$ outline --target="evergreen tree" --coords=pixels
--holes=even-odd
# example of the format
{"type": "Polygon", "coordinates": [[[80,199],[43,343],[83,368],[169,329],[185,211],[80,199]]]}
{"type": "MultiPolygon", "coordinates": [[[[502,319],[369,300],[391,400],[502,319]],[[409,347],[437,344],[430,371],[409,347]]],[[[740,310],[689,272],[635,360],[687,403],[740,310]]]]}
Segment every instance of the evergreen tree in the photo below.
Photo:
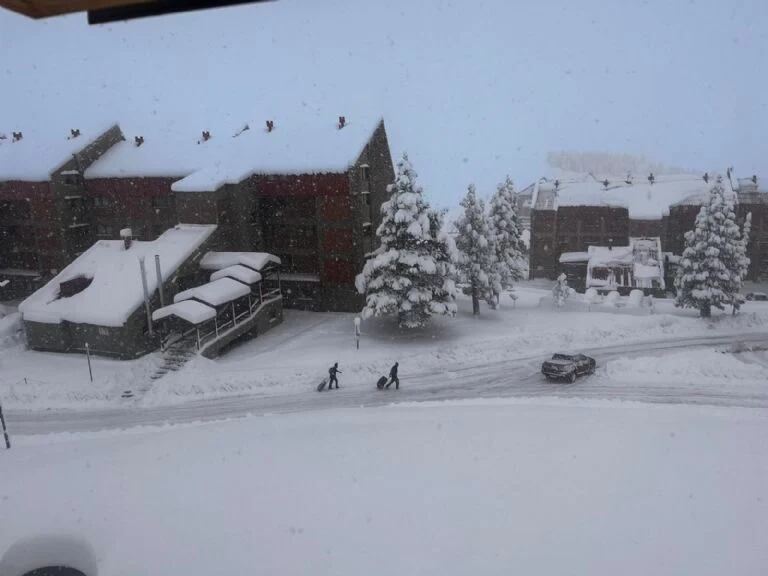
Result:
{"type": "Polygon", "coordinates": [[[455,251],[452,241],[442,230],[442,215],[430,210],[416,181],[416,175],[405,153],[398,163],[396,181],[387,188],[391,196],[381,207],[382,221],[377,230],[380,246],[370,255],[356,281],[357,290],[366,296],[366,304],[362,313],[364,318],[396,314],[400,327],[411,328],[424,326],[432,315],[454,315],[456,310],[455,299],[456,293],[453,278],[454,270],[451,258],[455,251]]]}
{"type": "Polygon", "coordinates": [[[479,303],[481,299],[486,301],[490,306],[495,306],[495,294],[500,293],[501,287],[498,280],[494,278],[495,252],[493,239],[485,212],[484,202],[477,197],[474,185],[469,185],[467,194],[460,204],[465,210],[456,223],[457,236],[456,245],[459,251],[459,269],[462,277],[469,285],[469,292],[472,298],[474,315],[480,315],[479,303]]]}
{"type": "MultiPolygon", "coordinates": [[[[496,192],[489,203],[489,221],[495,253],[495,262],[493,278],[501,288],[511,288],[513,283],[522,279],[525,266],[525,245],[521,238],[522,229],[519,223],[516,206],[516,196],[511,178],[507,177],[504,183],[499,184],[496,192]]],[[[496,293],[496,298],[498,303],[500,293],[496,293]]]]}
{"type": "MultiPolygon", "coordinates": [[[[744,302],[744,298],[740,293],[743,284],[743,280],[747,277],[750,261],[748,254],[749,237],[751,230],[751,213],[748,213],[745,219],[742,230],[740,232],[734,220],[728,227],[729,237],[728,244],[733,247],[732,253],[725,258],[725,263],[729,270],[730,274],[729,284],[728,288],[731,295],[732,314],[736,314],[740,307],[744,302]]],[[[731,206],[733,211],[733,203],[731,200],[731,206]]]]}
{"type": "Polygon", "coordinates": [[[746,253],[748,238],[743,236],[736,222],[733,199],[726,196],[720,178],[711,189],[707,201],[697,216],[694,229],[685,233],[685,247],[675,282],[678,292],[675,302],[676,306],[698,309],[702,317],[710,317],[712,308],[723,309],[727,303],[737,308],[741,301],[740,291],[749,263],[746,253]]]}
{"type": "Polygon", "coordinates": [[[552,291],[554,304],[558,307],[562,307],[565,303],[570,294],[570,289],[567,282],[567,276],[562,272],[558,277],[552,291]]]}

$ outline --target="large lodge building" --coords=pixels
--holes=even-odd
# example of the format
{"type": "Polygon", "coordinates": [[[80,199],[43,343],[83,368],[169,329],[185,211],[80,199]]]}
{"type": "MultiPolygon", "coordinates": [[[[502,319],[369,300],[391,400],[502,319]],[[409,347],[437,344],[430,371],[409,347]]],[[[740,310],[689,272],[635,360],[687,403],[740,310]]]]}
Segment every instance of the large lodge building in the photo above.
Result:
{"type": "Polygon", "coordinates": [[[354,288],[354,276],[362,269],[365,254],[374,248],[375,231],[387,186],[395,176],[383,121],[325,117],[261,121],[230,131],[155,130],[123,124],[92,130],[73,128],[37,132],[21,130],[0,138],[0,281],[9,280],[1,299],[23,298],[39,288],[98,240],[118,239],[121,229],[130,228],[136,240],[153,241],[178,223],[217,226],[209,247],[222,251],[254,251],[272,253],[280,257],[285,305],[317,310],[359,311],[363,301],[354,288]]]}
{"type": "MultiPolygon", "coordinates": [[[[564,271],[583,290],[589,256],[601,248],[629,247],[635,239],[657,239],[668,262],[684,250],[684,233],[693,228],[696,216],[716,177],[708,174],[649,175],[633,178],[598,177],[589,174],[551,179],[543,178],[532,186],[531,215],[530,277],[554,278],[564,271]]],[[[768,189],[759,177],[735,178],[730,171],[721,179],[727,194],[735,195],[737,202],[737,220],[742,223],[747,213],[752,213],[752,229],[749,246],[751,264],[748,278],[752,281],[768,277],[768,189]]],[[[658,287],[671,289],[670,276],[665,284],[662,278],[658,287]]]]}

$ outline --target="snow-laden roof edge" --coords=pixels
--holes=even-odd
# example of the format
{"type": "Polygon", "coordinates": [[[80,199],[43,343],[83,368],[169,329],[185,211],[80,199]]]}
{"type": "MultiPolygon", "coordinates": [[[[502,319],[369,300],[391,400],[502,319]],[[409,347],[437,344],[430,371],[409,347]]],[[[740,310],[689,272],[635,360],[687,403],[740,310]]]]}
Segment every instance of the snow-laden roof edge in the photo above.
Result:
{"type": "Polygon", "coordinates": [[[52,279],[20,304],[19,309],[25,321],[53,324],[58,324],[64,321],[75,323],[115,327],[123,326],[134,311],[143,304],[143,293],[139,262],[142,257],[145,261],[148,290],[152,293],[157,289],[157,277],[150,262],[156,254],[160,256],[163,278],[170,278],[187,259],[194,254],[213,233],[217,229],[216,225],[179,224],[165,232],[153,241],[134,241],[129,250],[125,250],[122,240],[99,240],[52,279]],[[84,277],[91,280],[90,284],[81,292],[65,298],[60,298],[60,284],[78,277],[84,277]]]}

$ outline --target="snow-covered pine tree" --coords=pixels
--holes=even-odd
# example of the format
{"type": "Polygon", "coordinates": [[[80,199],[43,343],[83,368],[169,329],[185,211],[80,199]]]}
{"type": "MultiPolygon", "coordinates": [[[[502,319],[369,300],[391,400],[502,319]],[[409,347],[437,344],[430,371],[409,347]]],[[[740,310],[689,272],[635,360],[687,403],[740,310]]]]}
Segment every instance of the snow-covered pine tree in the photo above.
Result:
{"type": "Polygon", "coordinates": [[[558,277],[552,290],[553,296],[553,303],[558,307],[562,307],[570,294],[570,289],[567,283],[567,276],[562,272],[558,277]]]}
{"type": "Polygon", "coordinates": [[[696,219],[694,229],[685,233],[685,246],[675,282],[678,292],[675,302],[675,306],[699,309],[701,317],[710,317],[712,308],[723,309],[726,304],[737,306],[740,301],[739,291],[749,263],[746,253],[746,246],[735,220],[734,201],[726,195],[719,178],[710,190],[707,202],[702,207],[696,219]]]}
{"type": "MultiPolygon", "coordinates": [[[[732,313],[735,315],[745,300],[741,293],[743,282],[747,275],[750,262],[748,255],[749,238],[751,230],[751,213],[747,213],[741,232],[734,219],[729,221],[728,230],[729,239],[727,245],[733,249],[725,256],[724,262],[730,273],[729,286],[728,290],[731,296],[732,313]]],[[[733,200],[730,200],[731,212],[735,211],[733,200]]]]}
{"type": "MultiPolygon", "coordinates": [[[[525,245],[521,238],[522,229],[519,223],[516,206],[516,196],[512,180],[508,177],[499,185],[489,204],[489,223],[493,240],[495,255],[494,277],[502,288],[511,288],[513,283],[522,279],[525,265],[525,245]]],[[[500,293],[496,293],[496,298],[498,303],[500,293]]]]}
{"type": "Polygon", "coordinates": [[[400,327],[411,328],[424,326],[432,315],[455,314],[455,289],[451,256],[454,251],[451,241],[441,230],[442,216],[430,210],[416,181],[416,175],[405,153],[397,165],[396,181],[387,188],[391,198],[381,206],[382,222],[376,231],[381,245],[370,255],[356,281],[357,290],[366,296],[366,303],[362,313],[364,318],[396,314],[400,327]]]}
{"type": "Polygon", "coordinates": [[[479,315],[480,311],[479,303],[481,299],[486,301],[491,307],[495,305],[495,294],[500,293],[501,289],[498,279],[494,279],[495,248],[483,201],[477,197],[474,185],[470,185],[466,195],[460,204],[465,210],[455,224],[457,235],[456,243],[459,253],[459,269],[461,276],[469,285],[469,292],[472,298],[474,315],[479,315]]]}

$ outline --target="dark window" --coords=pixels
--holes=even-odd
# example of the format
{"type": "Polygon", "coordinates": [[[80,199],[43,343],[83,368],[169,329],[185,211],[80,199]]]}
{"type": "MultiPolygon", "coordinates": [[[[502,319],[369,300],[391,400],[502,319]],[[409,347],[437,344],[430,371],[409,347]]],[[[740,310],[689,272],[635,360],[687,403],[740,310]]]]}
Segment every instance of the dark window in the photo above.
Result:
{"type": "Polygon", "coordinates": [[[0,202],[0,220],[25,220],[30,219],[31,213],[30,204],[25,200],[8,200],[0,202]]]}

